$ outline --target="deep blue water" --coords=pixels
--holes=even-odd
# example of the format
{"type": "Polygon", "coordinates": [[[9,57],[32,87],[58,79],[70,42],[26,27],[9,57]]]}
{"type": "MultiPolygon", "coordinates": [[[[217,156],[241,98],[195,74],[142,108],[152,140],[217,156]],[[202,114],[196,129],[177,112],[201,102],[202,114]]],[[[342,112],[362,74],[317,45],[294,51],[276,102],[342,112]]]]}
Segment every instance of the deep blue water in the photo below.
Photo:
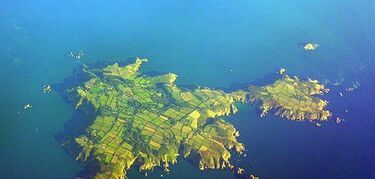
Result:
{"type": "MultiPolygon", "coordinates": [[[[331,88],[331,93],[323,97],[330,101],[328,108],[336,115],[346,120],[336,125],[334,118],[318,127],[308,122],[291,122],[269,115],[260,119],[258,109],[248,106],[240,106],[240,112],[226,119],[237,127],[241,135],[239,139],[247,146],[247,156],[236,161],[249,173],[265,178],[375,178],[375,62],[375,3],[371,0],[339,0],[294,1],[288,0],[258,1],[252,0],[242,1],[76,1],[8,1],[0,0],[0,178],[74,178],[82,168],[60,145],[55,138],[56,134],[64,130],[64,126],[76,111],[55,91],[48,95],[42,94],[42,85],[60,83],[83,65],[101,60],[123,62],[130,57],[139,56],[148,58],[150,62],[142,67],[142,72],[173,72],[179,75],[177,83],[181,85],[198,85],[232,90],[244,84],[264,84],[273,80],[278,69],[282,67],[287,69],[288,74],[317,79],[331,88]],[[69,51],[82,49],[86,54],[79,62],[71,60],[68,56],[69,51]],[[306,53],[299,45],[307,42],[315,42],[321,46],[315,51],[306,53]],[[359,81],[361,87],[349,93],[344,90],[359,81]],[[27,112],[22,109],[25,103],[31,103],[34,107],[27,112]],[[332,84],[337,81],[344,81],[339,87],[332,84]],[[340,97],[338,92],[343,92],[344,96],[340,97]]],[[[202,172],[180,158],[178,165],[172,166],[169,175],[156,169],[148,178],[177,178],[235,178],[231,171],[226,170],[202,172]]],[[[131,178],[144,177],[135,167],[127,174],[131,178]]]]}

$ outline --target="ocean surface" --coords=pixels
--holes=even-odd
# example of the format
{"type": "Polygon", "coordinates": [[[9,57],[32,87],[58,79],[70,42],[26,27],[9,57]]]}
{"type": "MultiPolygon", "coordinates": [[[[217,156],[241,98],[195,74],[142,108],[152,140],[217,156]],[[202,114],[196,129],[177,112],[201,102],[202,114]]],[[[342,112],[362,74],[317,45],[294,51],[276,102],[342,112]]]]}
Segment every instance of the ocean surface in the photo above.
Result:
{"type": "MultiPolygon", "coordinates": [[[[235,90],[246,84],[268,84],[276,79],[279,68],[287,68],[287,73],[304,79],[308,78],[317,79],[331,89],[330,93],[322,97],[330,102],[328,108],[335,115],[320,127],[308,122],[294,122],[285,120],[270,114],[263,118],[259,117],[259,109],[246,105],[240,105],[239,113],[226,118],[240,131],[239,141],[246,145],[246,157],[234,157],[234,163],[246,169],[246,173],[266,178],[375,178],[375,4],[373,0],[331,0],[299,1],[291,0],[187,1],[84,1],[70,0],[64,1],[36,0],[32,1],[0,0],[0,179],[27,178],[74,178],[82,169],[81,164],[66,152],[56,138],[77,111],[53,88],[51,94],[43,94],[43,84],[60,84],[85,64],[91,64],[98,61],[115,62],[126,62],[129,58],[138,56],[148,58],[150,62],[142,66],[142,72],[172,72],[179,75],[176,83],[180,85],[200,85],[228,91],[235,90]],[[319,49],[310,52],[304,51],[301,45],[308,42],[319,43],[319,49]],[[78,62],[69,58],[69,52],[83,50],[85,54],[78,62]],[[22,106],[29,103],[34,107],[26,112],[22,106]],[[339,117],[346,120],[336,125],[335,118],[339,117]],[[358,88],[351,92],[346,91],[355,84],[358,88]]],[[[148,178],[239,178],[229,170],[213,170],[201,171],[190,163],[180,158],[177,164],[171,167],[171,173],[166,173],[158,169],[148,173],[148,178]]],[[[129,178],[145,178],[134,166],[128,173],[129,178]]]]}

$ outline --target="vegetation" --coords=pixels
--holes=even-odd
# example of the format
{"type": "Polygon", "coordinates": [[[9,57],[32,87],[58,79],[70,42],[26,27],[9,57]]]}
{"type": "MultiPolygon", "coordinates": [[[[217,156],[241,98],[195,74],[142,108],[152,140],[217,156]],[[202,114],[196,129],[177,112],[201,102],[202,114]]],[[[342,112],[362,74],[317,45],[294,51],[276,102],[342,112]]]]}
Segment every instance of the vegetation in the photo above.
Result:
{"type": "Polygon", "coordinates": [[[219,90],[214,90],[207,88],[199,88],[191,90],[182,90],[173,83],[178,77],[172,73],[156,76],[146,76],[138,73],[140,66],[148,60],[144,59],[136,59],[135,63],[122,67],[117,64],[111,65],[101,69],[89,69],[85,67],[84,71],[90,75],[90,79],[74,90],[80,98],[76,107],[84,105],[86,100],[94,107],[98,114],[92,124],[87,128],[86,132],[74,140],[82,149],[76,160],[87,162],[94,161],[100,163],[100,169],[94,178],[126,178],[126,171],[136,163],[141,171],[150,170],[161,165],[165,171],[169,171],[169,164],[176,164],[178,156],[198,158],[197,164],[201,170],[207,169],[230,168],[242,173],[243,169],[238,167],[236,168],[229,162],[231,157],[231,149],[241,154],[245,146],[236,140],[240,133],[232,125],[220,118],[237,112],[236,102],[258,101],[262,103],[263,115],[272,108],[276,109],[276,114],[291,119],[327,119],[331,114],[323,109],[327,102],[311,96],[317,94],[322,94],[326,89],[315,80],[303,81],[285,76],[271,85],[263,87],[250,87],[249,91],[241,90],[229,93],[219,90]]]}
{"type": "Polygon", "coordinates": [[[287,75],[284,75],[283,78],[278,80],[273,84],[262,87],[250,86],[249,91],[250,97],[252,102],[260,102],[261,104],[262,113],[261,116],[264,116],[269,110],[273,109],[276,113],[276,115],[292,120],[303,120],[307,119],[312,120],[327,120],[331,116],[330,112],[324,109],[328,103],[328,102],[317,97],[314,95],[321,95],[328,92],[329,90],[315,80],[308,79],[307,81],[302,81],[295,77],[292,78],[287,75]]]}

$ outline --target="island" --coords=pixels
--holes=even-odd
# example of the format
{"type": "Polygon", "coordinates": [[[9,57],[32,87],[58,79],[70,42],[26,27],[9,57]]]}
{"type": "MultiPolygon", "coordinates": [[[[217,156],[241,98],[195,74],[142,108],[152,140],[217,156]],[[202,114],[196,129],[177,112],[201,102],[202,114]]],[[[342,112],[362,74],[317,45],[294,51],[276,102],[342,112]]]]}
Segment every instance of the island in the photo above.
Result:
{"type": "Polygon", "coordinates": [[[76,159],[85,163],[96,163],[100,168],[93,174],[93,178],[126,178],[126,171],[133,166],[138,166],[140,171],[152,170],[156,167],[162,167],[167,173],[171,164],[177,163],[178,158],[190,158],[201,170],[210,169],[229,168],[240,174],[244,172],[242,168],[234,166],[230,161],[232,154],[242,154],[245,148],[243,144],[237,141],[239,133],[233,125],[221,118],[238,112],[236,104],[243,103],[261,104],[262,116],[273,108],[279,116],[294,120],[308,119],[313,120],[326,120],[331,114],[324,109],[327,102],[313,96],[327,91],[316,80],[300,81],[297,77],[291,78],[286,75],[271,85],[261,87],[251,86],[247,89],[228,92],[221,90],[200,87],[193,89],[180,88],[174,83],[178,76],[172,73],[151,76],[138,73],[142,64],[149,60],[137,58],[134,63],[122,66],[116,63],[102,68],[89,68],[85,66],[82,70],[90,77],[83,84],[68,91],[77,95],[79,99],[75,107],[79,108],[84,105],[93,108],[96,116],[83,133],[73,139],[80,151],[76,159]]]}
{"type": "Polygon", "coordinates": [[[51,90],[51,85],[48,84],[47,86],[47,84],[43,86],[43,93],[46,94],[50,93],[52,89],[51,90]]]}
{"type": "Polygon", "coordinates": [[[308,43],[303,46],[304,50],[309,51],[315,50],[320,46],[318,44],[312,43],[308,43]]]}

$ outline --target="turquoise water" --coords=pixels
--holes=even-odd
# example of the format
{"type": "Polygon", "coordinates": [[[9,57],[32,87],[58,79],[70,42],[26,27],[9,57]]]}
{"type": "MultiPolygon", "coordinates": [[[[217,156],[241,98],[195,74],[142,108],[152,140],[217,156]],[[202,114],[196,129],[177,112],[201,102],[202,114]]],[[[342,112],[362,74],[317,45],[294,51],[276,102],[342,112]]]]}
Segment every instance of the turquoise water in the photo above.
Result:
{"type": "MultiPolygon", "coordinates": [[[[148,58],[150,62],[142,67],[142,72],[173,72],[179,75],[177,83],[181,85],[198,85],[231,90],[236,89],[244,84],[264,84],[273,80],[278,69],[282,67],[290,74],[317,79],[327,84],[332,92],[326,97],[330,102],[329,107],[335,115],[347,119],[338,125],[332,120],[318,127],[308,122],[297,123],[280,119],[271,115],[261,119],[255,107],[243,106],[238,114],[228,118],[240,131],[240,139],[247,147],[247,156],[237,161],[248,173],[267,178],[375,178],[375,146],[374,142],[375,116],[374,68],[375,30],[375,4],[369,0],[349,1],[327,0],[298,2],[292,1],[191,1],[187,2],[161,1],[67,1],[63,2],[47,1],[4,1],[0,2],[0,111],[0,178],[74,178],[82,168],[61,146],[55,138],[56,134],[64,130],[64,126],[76,112],[56,90],[47,95],[42,93],[42,85],[60,83],[83,65],[99,61],[124,62],[130,57],[139,56],[148,58]],[[301,49],[300,45],[309,41],[321,44],[319,49],[310,53],[301,49]],[[69,51],[81,49],[85,52],[85,56],[78,62],[68,58],[69,51]],[[359,82],[361,87],[350,93],[344,91],[355,82],[359,82]],[[32,110],[24,111],[22,106],[27,103],[33,104],[32,110]],[[335,81],[344,81],[340,86],[333,86],[335,81]],[[338,92],[344,92],[343,98],[338,96],[338,92]]],[[[235,178],[231,171],[200,171],[184,160],[179,160],[178,164],[172,167],[169,175],[158,170],[148,174],[148,178],[179,178],[235,178]]],[[[136,168],[129,171],[129,178],[143,178],[136,168]]]]}

